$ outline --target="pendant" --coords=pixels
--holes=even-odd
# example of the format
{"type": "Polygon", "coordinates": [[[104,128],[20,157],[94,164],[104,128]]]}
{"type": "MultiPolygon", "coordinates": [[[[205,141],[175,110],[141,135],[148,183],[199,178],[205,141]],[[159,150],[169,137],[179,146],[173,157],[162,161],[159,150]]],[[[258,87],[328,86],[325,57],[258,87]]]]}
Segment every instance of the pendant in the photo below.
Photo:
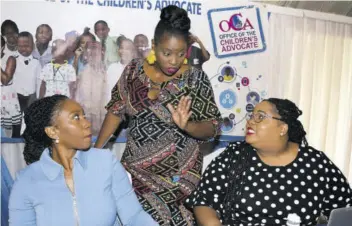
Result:
{"type": "Polygon", "coordinates": [[[156,100],[158,98],[160,91],[160,89],[151,88],[151,90],[150,88],[147,95],[150,100],[156,100]]]}

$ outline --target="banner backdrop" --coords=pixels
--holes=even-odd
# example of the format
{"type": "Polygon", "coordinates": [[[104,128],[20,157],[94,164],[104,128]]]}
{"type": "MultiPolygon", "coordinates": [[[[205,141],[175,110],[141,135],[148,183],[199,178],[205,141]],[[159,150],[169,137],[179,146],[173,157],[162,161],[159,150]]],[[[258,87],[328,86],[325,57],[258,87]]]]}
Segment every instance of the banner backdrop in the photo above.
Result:
{"type": "Polygon", "coordinates": [[[154,29],[159,19],[161,8],[171,4],[184,8],[188,12],[192,22],[191,32],[200,39],[211,55],[210,60],[203,64],[203,69],[207,74],[212,83],[217,104],[221,111],[225,122],[222,128],[223,135],[236,136],[243,136],[247,113],[252,111],[255,105],[264,98],[269,96],[266,84],[268,77],[266,42],[267,38],[268,12],[261,6],[227,0],[190,1],[128,0],[44,0],[40,1],[1,1],[1,20],[10,19],[16,22],[21,31],[29,31],[34,35],[39,24],[49,24],[53,30],[53,40],[60,38],[64,40],[66,32],[75,31],[82,34],[85,27],[89,27],[94,34],[94,23],[99,20],[104,20],[108,23],[110,30],[109,36],[114,37],[122,35],[133,40],[137,34],[143,34],[148,37],[148,44],[150,49],[154,29]]]}

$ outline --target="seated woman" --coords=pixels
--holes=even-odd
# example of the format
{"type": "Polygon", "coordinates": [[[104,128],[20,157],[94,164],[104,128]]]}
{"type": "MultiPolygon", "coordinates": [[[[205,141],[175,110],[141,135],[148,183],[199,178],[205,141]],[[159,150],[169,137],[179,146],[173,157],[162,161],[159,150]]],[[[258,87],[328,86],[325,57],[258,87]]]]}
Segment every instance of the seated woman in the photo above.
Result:
{"type": "Polygon", "coordinates": [[[91,124],[86,119],[81,106],[76,102],[62,95],[55,95],[50,97],[46,97],[35,102],[25,112],[26,129],[23,135],[25,140],[24,157],[28,166],[18,174],[10,196],[9,207],[9,221],[11,226],[37,225],[64,226],[62,225],[111,226],[116,224],[117,216],[123,225],[158,225],[141,207],[133,190],[123,167],[109,151],[90,148],[91,142],[91,124]]]}
{"type": "Polygon", "coordinates": [[[302,113],[292,101],[280,99],[272,98],[260,102],[249,116],[246,127],[246,142],[237,142],[229,144],[225,151],[212,161],[204,173],[197,189],[185,202],[194,208],[194,213],[199,224],[204,226],[209,225],[292,225],[316,225],[316,219],[322,214],[329,216],[332,209],[342,207],[351,206],[352,202],[351,188],[339,169],[334,165],[324,153],[309,146],[305,138],[306,134],[298,118],[302,113]]]}

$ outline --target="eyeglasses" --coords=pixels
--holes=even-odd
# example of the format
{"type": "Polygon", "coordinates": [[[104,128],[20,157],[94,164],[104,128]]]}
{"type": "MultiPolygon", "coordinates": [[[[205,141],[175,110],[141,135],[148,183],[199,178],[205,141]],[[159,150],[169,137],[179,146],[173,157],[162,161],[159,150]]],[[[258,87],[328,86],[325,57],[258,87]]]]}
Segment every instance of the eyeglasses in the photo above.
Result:
{"type": "Polygon", "coordinates": [[[283,121],[282,119],[269,115],[263,112],[255,112],[257,113],[250,112],[252,113],[247,113],[246,117],[248,121],[252,119],[255,121],[253,122],[259,123],[263,121],[264,119],[269,118],[275,119],[278,120],[283,121]]]}

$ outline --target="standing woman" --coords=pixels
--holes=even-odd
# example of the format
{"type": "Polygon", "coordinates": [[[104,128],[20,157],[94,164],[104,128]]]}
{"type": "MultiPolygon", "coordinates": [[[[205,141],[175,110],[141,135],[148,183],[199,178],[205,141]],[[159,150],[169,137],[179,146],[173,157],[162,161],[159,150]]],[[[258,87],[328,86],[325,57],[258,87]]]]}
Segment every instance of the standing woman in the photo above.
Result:
{"type": "Polygon", "coordinates": [[[112,92],[112,98],[107,107],[108,111],[95,146],[101,148],[124,119],[127,113],[130,119],[126,148],[121,161],[132,177],[132,183],[139,200],[145,210],[161,225],[193,225],[193,214],[183,206],[185,198],[196,188],[200,178],[202,167],[203,157],[199,149],[199,144],[214,137],[218,134],[221,115],[216,105],[211,84],[206,74],[201,70],[189,66],[186,57],[189,40],[190,20],[186,11],[175,6],[169,6],[161,10],[160,20],[155,29],[153,46],[150,55],[145,59],[135,59],[128,64],[112,92]]]}

